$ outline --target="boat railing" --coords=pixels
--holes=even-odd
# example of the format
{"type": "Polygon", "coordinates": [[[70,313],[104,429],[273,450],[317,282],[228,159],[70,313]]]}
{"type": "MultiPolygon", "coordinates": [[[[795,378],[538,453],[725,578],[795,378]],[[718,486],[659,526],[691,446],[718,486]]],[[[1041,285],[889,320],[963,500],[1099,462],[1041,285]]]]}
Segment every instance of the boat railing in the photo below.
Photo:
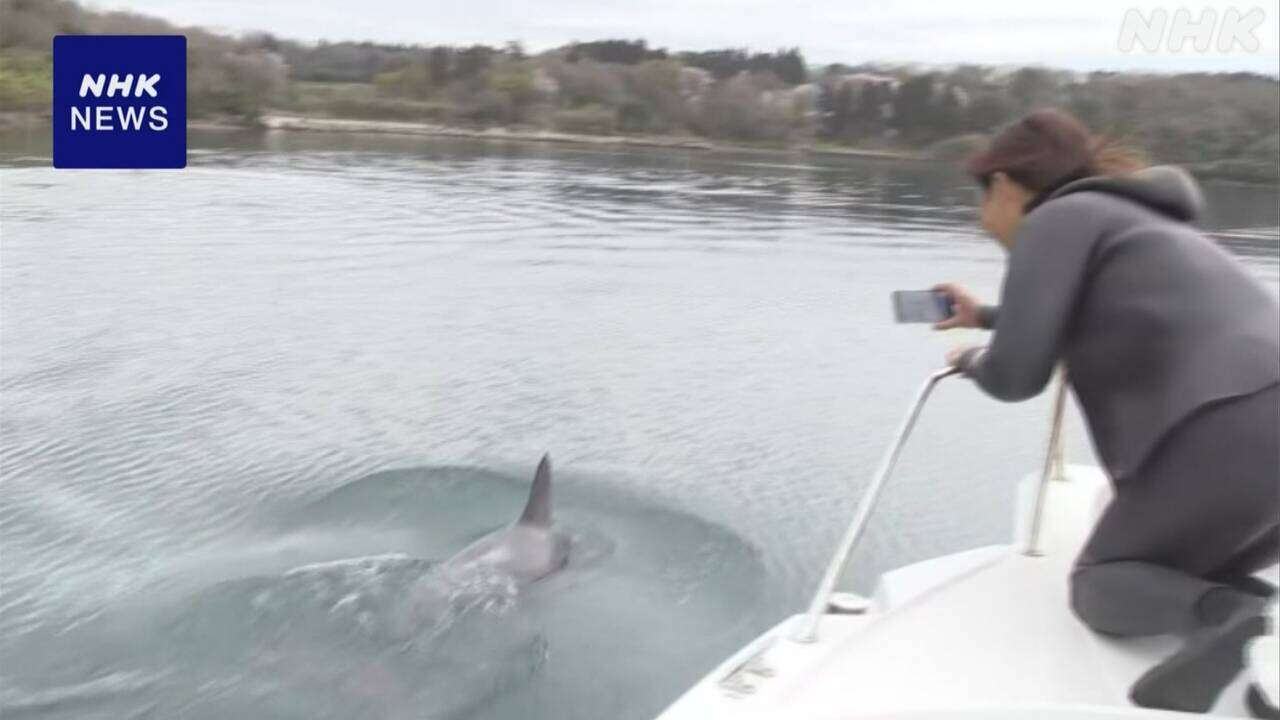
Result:
{"type": "Polygon", "coordinates": [[[1063,479],[1062,425],[1064,418],[1068,383],[1064,372],[1060,372],[1053,404],[1050,428],[1044,460],[1039,481],[1037,486],[1027,545],[1023,553],[1034,558],[1041,556],[1040,541],[1048,483],[1054,479],[1063,479]]]}
{"type": "MultiPolygon", "coordinates": [[[[918,390],[890,445],[883,456],[867,489],[864,493],[830,563],[824,573],[808,610],[794,628],[790,637],[797,642],[815,642],[821,617],[829,611],[836,585],[843,574],[849,558],[861,539],[878,499],[925,404],[936,386],[943,380],[960,372],[953,366],[932,372],[918,390]]],[[[1048,483],[1062,474],[1062,428],[1067,386],[1064,372],[1059,374],[1045,458],[1037,487],[1028,543],[1023,553],[1034,558],[1040,555],[1039,542],[1048,483]]]]}

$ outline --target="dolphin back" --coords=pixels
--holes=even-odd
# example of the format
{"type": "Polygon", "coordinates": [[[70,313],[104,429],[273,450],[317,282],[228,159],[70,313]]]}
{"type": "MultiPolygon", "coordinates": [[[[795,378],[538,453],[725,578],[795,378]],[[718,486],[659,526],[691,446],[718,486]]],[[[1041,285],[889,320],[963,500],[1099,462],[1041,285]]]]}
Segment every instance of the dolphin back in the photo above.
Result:
{"type": "Polygon", "coordinates": [[[552,522],[551,463],[549,454],[544,454],[538,465],[528,501],[517,524],[542,528],[549,528],[552,522]]]}

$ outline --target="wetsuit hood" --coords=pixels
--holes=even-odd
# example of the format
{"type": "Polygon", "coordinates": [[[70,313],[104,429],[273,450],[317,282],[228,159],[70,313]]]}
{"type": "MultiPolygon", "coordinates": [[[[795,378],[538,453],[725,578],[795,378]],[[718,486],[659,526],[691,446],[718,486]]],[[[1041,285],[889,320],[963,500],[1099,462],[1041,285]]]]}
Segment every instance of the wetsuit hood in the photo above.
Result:
{"type": "Polygon", "coordinates": [[[1052,193],[1047,200],[1078,192],[1098,192],[1122,197],[1141,204],[1176,220],[1187,222],[1198,218],[1204,207],[1203,196],[1197,183],[1184,169],[1174,166],[1155,166],[1121,176],[1090,176],[1066,184],[1052,193]]]}

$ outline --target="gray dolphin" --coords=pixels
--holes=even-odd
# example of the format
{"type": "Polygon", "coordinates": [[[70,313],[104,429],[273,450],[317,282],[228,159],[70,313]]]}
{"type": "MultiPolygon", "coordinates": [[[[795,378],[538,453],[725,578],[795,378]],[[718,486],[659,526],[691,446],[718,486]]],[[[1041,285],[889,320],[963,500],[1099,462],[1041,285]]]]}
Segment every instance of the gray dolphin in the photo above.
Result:
{"type": "Polygon", "coordinates": [[[482,537],[460,551],[444,563],[446,570],[463,571],[478,569],[491,569],[509,575],[519,584],[532,583],[562,568],[567,562],[570,544],[569,537],[553,529],[551,463],[549,455],[544,455],[537,468],[529,498],[522,514],[516,522],[482,537]]]}

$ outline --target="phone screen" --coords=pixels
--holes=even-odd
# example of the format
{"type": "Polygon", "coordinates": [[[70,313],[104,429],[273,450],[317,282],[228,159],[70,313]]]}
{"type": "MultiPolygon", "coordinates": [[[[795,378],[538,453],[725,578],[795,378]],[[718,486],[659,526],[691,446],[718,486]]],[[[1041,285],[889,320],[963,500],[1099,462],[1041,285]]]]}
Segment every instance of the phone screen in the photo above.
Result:
{"type": "Polygon", "coordinates": [[[952,314],[949,302],[945,293],[940,291],[924,290],[926,291],[896,291],[892,294],[896,322],[902,323],[936,323],[948,318],[952,314]]]}

